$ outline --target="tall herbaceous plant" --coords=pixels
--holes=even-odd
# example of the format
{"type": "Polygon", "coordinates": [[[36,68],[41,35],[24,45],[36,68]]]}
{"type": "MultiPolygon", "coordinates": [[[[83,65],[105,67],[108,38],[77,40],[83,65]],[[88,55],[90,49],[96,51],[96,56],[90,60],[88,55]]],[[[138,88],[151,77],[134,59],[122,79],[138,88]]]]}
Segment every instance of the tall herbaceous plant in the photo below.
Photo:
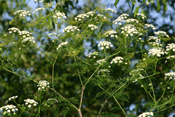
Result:
{"type": "Polygon", "coordinates": [[[168,43],[172,40],[166,32],[157,30],[152,24],[146,24],[147,17],[141,13],[136,13],[133,18],[124,13],[118,16],[116,10],[110,8],[98,7],[91,11],[80,14],[76,16],[72,16],[56,9],[60,3],[59,1],[53,10],[53,4],[44,4],[41,0],[38,2],[44,6],[33,11],[19,10],[14,12],[14,18],[10,22],[11,28],[8,29],[8,33],[3,35],[5,45],[1,50],[1,65],[4,71],[11,73],[21,83],[26,85],[21,88],[24,92],[11,92],[11,97],[4,102],[4,106],[0,107],[0,113],[4,116],[11,116],[15,117],[20,116],[92,116],[125,116],[131,117],[137,116],[142,117],[151,116],[160,117],[168,109],[173,107],[175,103],[174,88],[175,90],[175,69],[174,65],[175,53],[175,43],[168,43]],[[169,66],[164,68],[164,65],[169,66]],[[130,109],[132,106],[133,110],[130,109]]]}

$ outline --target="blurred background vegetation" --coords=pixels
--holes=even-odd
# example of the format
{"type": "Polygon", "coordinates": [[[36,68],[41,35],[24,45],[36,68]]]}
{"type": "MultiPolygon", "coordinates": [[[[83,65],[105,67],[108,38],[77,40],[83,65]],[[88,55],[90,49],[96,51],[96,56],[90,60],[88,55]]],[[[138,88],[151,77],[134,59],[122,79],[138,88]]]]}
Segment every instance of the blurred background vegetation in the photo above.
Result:
{"type": "MultiPolygon", "coordinates": [[[[22,75],[26,75],[20,72],[19,68],[26,72],[30,77],[36,79],[37,81],[44,79],[51,82],[52,72],[52,63],[56,54],[54,46],[51,39],[48,37],[43,37],[44,31],[55,31],[55,26],[51,24],[51,26],[46,25],[47,21],[46,19],[37,24],[33,23],[28,23],[26,26],[27,19],[25,23],[23,20],[17,22],[13,21],[15,11],[23,9],[24,10],[34,10],[28,3],[32,0],[0,0],[0,44],[1,52],[0,56],[1,61],[0,72],[0,107],[4,105],[6,100],[13,95],[19,95],[17,102],[22,103],[25,98],[42,97],[41,99],[45,100],[49,97],[55,97],[59,100],[53,92],[42,94],[38,94],[36,84],[32,81],[24,79],[5,70],[4,67],[11,69],[22,75]],[[36,34],[41,34],[36,37],[42,47],[42,51],[40,52],[31,46],[23,47],[23,44],[19,43],[13,46],[8,43],[8,38],[15,38],[14,34],[5,39],[4,36],[10,27],[20,27],[20,30],[26,30],[35,31],[36,34]],[[15,63],[10,61],[15,57],[15,63]],[[39,28],[43,28],[43,30],[39,30],[39,28]],[[5,55],[2,51],[6,51],[5,55]]],[[[128,13],[132,18],[136,12],[143,12],[147,17],[146,23],[153,24],[159,30],[167,32],[170,37],[175,36],[175,0],[169,0],[122,0],[104,1],[90,0],[44,0],[45,4],[51,1],[55,4],[59,2],[55,10],[62,11],[71,19],[78,14],[87,12],[93,10],[99,5],[104,4],[108,8],[113,8],[118,12],[112,17],[116,18],[123,13],[128,13]]],[[[83,69],[85,71],[80,71],[83,76],[89,76],[95,68],[84,65],[81,61],[74,60],[74,57],[67,56],[64,50],[57,53],[59,58],[56,62],[54,69],[55,69],[55,89],[61,94],[77,105],[79,102],[81,87],[75,68],[83,69]]],[[[143,91],[139,86],[131,85],[130,88],[120,94],[127,99],[121,106],[126,109],[128,113],[132,113],[137,115],[149,109],[142,106],[142,104],[148,102],[147,98],[143,96],[143,91]]],[[[87,86],[88,92],[85,93],[82,111],[83,115],[88,117],[95,116],[100,108],[100,104],[103,103],[106,97],[95,96],[101,89],[92,82],[87,86]]],[[[41,116],[53,116],[62,116],[66,115],[72,117],[78,115],[76,110],[71,107],[67,106],[67,103],[60,101],[60,105],[53,105],[49,108],[41,112],[41,116]]],[[[116,105],[111,98],[108,105],[104,109],[104,115],[108,113],[120,116],[124,116],[120,109],[116,110],[112,109],[112,105],[116,105]]],[[[174,69],[171,63],[165,65],[161,61],[158,65],[157,71],[161,72],[163,73],[155,77],[160,79],[167,69],[174,69]]],[[[97,38],[94,34],[93,37],[89,37],[86,43],[89,42],[91,46],[91,50],[96,50],[97,47],[94,41],[97,38]]],[[[170,108],[165,111],[161,111],[162,117],[166,117],[174,112],[174,108],[170,108]]],[[[117,76],[122,77],[123,72],[114,72],[122,69],[115,67],[111,75],[117,78],[117,76]]],[[[80,58],[84,58],[87,52],[84,54],[85,47],[77,48],[79,46],[74,45],[76,49],[81,50],[79,55],[80,58]]],[[[142,57],[137,54],[132,61],[142,57]]],[[[133,66],[127,65],[126,68],[130,69],[133,66]]],[[[48,10],[45,15],[45,16],[51,14],[48,10]]],[[[43,5],[36,2],[37,3],[39,8],[43,5]]],[[[155,86],[159,86],[160,81],[159,80],[155,86]]],[[[108,28],[113,26],[106,27],[104,23],[103,28],[108,28]]],[[[150,36],[154,33],[150,31],[150,36]]],[[[156,95],[161,95],[158,91],[156,95]]],[[[171,43],[174,41],[170,41],[167,43],[171,43]]],[[[54,7],[49,8],[54,10],[54,7]]]]}

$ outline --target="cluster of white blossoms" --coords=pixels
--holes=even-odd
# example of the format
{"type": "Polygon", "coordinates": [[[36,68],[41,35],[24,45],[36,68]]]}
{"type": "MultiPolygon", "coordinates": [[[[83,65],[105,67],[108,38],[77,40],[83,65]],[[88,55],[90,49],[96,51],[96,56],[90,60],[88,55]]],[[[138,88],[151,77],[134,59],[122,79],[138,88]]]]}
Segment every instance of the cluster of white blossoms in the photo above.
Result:
{"type": "Polygon", "coordinates": [[[149,41],[153,41],[154,42],[150,42],[148,43],[154,46],[162,46],[161,42],[159,38],[154,36],[149,36],[149,41]]]}
{"type": "Polygon", "coordinates": [[[98,57],[98,52],[94,51],[96,52],[90,53],[86,56],[90,58],[93,57],[91,58],[96,58],[97,55],[98,57]]]}
{"type": "Polygon", "coordinates": [[[162,48],[157,47],[156,49],[156,47],[151,49],[150,49],[148,53],[150,55],[160,57],[162,55],[164,55],[164,52],[162,48]]]}
{"type": "Polygon", "coordinates": [[[171,55],[166,58],[167,59],[174,59],[175,57],[175,55],[171,55]]]}
{"type": "MultiPolygon", "coordinates": [[[[40,3],[44,1],[45,0],[41,0],[39,1],[40,3]]],[[[36,2],[39,0],[34,0],[36,2]]]]}
{"type": "Polygon", "coordinates": [[[54,16],[53,14],[53,18],[61,19],[62,18],[67,18],[65,14],[66,13],[56,12],[54,16]]]}
{"type": "Polygon", "coordinates": [[[93,24],[89,24],[88,27],[92,30],[94,30],[98,28],[97,26],[93,24]]]}
{"type": "Polygon", "coordinates": [[[124,22],[127,18],[129,15],[127,14],[124,14],[120,15],[117,19],[112,22],[117,25],[118,23],[118,25],[122,25],[121,21],[122,22],[124,22]]]}
{"type": "Polygon", "coordinates": [[[115,38],[119,37],[115,34],[117,34],[117,32],[113,30],[110,30],[104,33],[104,34],[106,37],[109,36],[112,38],[113,37],[117,37],[115,38]]]}
{"type": "Polygon", "coordinates": [[[17,96],[13,96],[11,97],[6,101],[8,102],[17,98],[19,97],[17,96]]]}
{"type": "Polygon", "coordinates": [[[105,19],[106,21],[107,17],[101,14],[98,14],[95,18],[96,20],[101,19],[105,19]]]}
{"type": "Polygon", "coordinates": [[[174,80],[175,78],[175,72],[171,72],[169,73],[165,73],[165,79],[174,80]]]}
{"type": "Polygon", "coordinates": [[[152,28],[154,30],[158,29],[153,25],[151,24],[145,24],[145,27],[148,28],[152,28]]]}
{"type": "Polygon", "coordinates": [[[117,13],[117,11],[113,9],[109,8],[103,10],[109,11],[113,13],[117,13]]]}
{"type": "Polygon", "coordinates": [[[16,114],[16,113],[18,110],[16,106],[14,105],[5,105],[7,106],[2,106],[0,109],[1,112],[2,110],[4,115],[8,114],[12,114],[10,113],[15,114],[16,114]]]}
{"type": "Polygon", "coordinates": [[[38,102],[34,101],[36,100],[30,99],[26,99],[24,100],[25,104],[26,105],[30,108],[32,105],[35,106],[37,106],[38,102]]]}
{"type": "Polygon", "coordinates": [[[130,24],[128,24],[123,27],[121,27],[122,31],[121,33],[124,34],[126,34],[126,36],[134,36],[134,34],[137,34],[142,35],[142,33],[139,33],[137,29],[136,29],[134,25],[130,24]]]}
{"type": "Polygon", "coordinates": [[[100,41],[99,45],[98,43],[98,48],[99,46],[101,50],[108,49],[111,47],[113,47],[112,43],[108,41],[100,41]]]}
{"type": "Polygon", "coordinates": [[[86,18],[90,18],[89,17],[94,15],[95,13],[95,11],[89,11],[89,12],[77,15],[74,19],[77,21],[80,21],[86,18]]]}
{"type": "Polygon", "coordinates": [[[102,69],[98,71],[98,74],[102,73],[106,73],[109,74],[111,72],[107,69],[102,69]]]}
{"type": "Polygon", "coordinates": [[[38,91],[44,91],[45,89],[50,87],[49,84],[49,82],[45,80],[41,80],[41,82],[40,80],[37,86],[38,87],[38,91]]]}
{"type": "Polygon", "coordinates": [[[97,64],[96,62],[95,65],[100,64],[100,65],[106,62],[106,60],[104,59],[99,59],[101,60],[97,60],[97,64]]]}
{"type": "Polygon", "coordinates": [[[7,29],[9,30],[9,33],[13,33],[18,32],[18,33],[22,39],[22,42],[31,41],[29,42],[35,43],[35,39],[34,41],[35,38],[31,35],[33,34],[27,31],[21,31],[17,28],[16,27],[12,27],[12,28],[7,29]]]}
{"type": "Polygon", "coordinates": [[[20,17],[24,17],[28,15],[29,16],[32,14],[28,11],[23,10],[19,10],[15,12],[14,15],[19,15],[20,17]]]}
{"type": "Polygon", "coordinates": [[[113,59],[112,60],[110,63],[111,64],[116,63],[114,64],[118,63],[122,63],[123,61],[123,57],[117,56],[119,57],[116,57],[113,59]]]}
{"type": "Polygon", "coordinates": [[[156,34],[154,35],[163,36],[169,37],[169,36],[166,32],[162,31],[153,32],[156,34]]]}
{"type": "Polygon", "coordinates": [[[153,112],[145,112],[143,113],[138,116],[139,117],[153,117],[154,116],[153,112]]]}
{"type": "Polygon", "coordinates": [[[34,10],[33,13],[37,12],[38,11],[45,11],[45,8],[38,8],[34,10]]]}
{"type": "Polygon", "coordinates": [[[130,18],[131,19],[126,19],[125,22],[128,23],[138,23],[140,22],[136,19],[130,18]]]}
{"type": "Polygon", "coordinates": [[[77,26],[68,26],[62,30],[64,31],[62,32],[70,33],[71,32],[80,31],[80,28],[79,30],[77,26]]]}
{"type": "Polygon", "coordinates": [[[146,19],[146,16],[145,15],[141,13],[137,13],[136,16],[138,16],[142,18],[142,19],[146,19]]]}
{"type": "Polygon", "coordinates": [[[20,30],[18,28],[14,27],[8,29],[9,33],[15,32],[13,33],[18,32],[19,34],[20,30]]]}
{"type": "Polygon", "coordinates": [[[173,43],[171,43],[167,45],[166,48],[166,52],[170,51],[171,49],[174,53],[175,51],[175,44],[173,43]]]}
{"type": "Polygon", "coordinates": [[[63,43],[59,44],[56,50],[57,50],[63,46],[68,44],[67,40],[66,42],[61,42],[63,43]]]}

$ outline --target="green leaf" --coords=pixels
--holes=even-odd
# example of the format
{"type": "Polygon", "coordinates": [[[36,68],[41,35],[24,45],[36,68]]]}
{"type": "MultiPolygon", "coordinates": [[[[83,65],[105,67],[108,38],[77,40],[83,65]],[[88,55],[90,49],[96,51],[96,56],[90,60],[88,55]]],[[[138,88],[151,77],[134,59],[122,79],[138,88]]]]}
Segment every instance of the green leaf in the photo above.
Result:
{"type": "Polygon", "coordinates": [[[134,13],[134,18],[138,12],[139,8],[140,7],[136,7],[134,13]]]}
{"type": "Polygon", "coordinates": [[[157,12],[161,11],[160,10],[160,4],[159,0],[157,0],[157,12]]]}
{"type": "Polygon", "coordinates": [[[117,6],[117,5],[119,1],[120,0],[116,0],[114,4],[115,6],[116,8],[117,6]]]}

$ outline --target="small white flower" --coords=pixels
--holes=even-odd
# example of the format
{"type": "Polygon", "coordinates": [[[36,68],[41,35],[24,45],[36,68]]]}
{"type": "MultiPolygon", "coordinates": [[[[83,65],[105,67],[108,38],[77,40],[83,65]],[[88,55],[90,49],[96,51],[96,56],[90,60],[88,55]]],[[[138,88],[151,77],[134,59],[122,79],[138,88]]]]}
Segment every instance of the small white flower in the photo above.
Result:
{"type": "Polygon", "coordinates": [[[80,28],[79,30],[77,26],[67,26],[67,27],[63,29],[63,32],[69,33],[70,32],[80,31],[80,28]]]}
{"type": "Polygon", "coordinates": [[[15,27],[10,28],[8,29],[9,33],[15,32],[13,33],[17,32],[17,33],[21,31],[17,28],[15,27]]]}
{"type": "Polygon", "coordinates": [[[57,50],[63,46],[68,44],[67,40],[66,42],[63,42],[60,44],[59,45],[56,50],[57,50]]]}
{"type": "Polygon", "coordinates": [[[117,11],[113,9],[109,8],[103,10],[109,11],[113,13],[117,13],[117,11]]]}
{"type": "Polygon", "coordinates": [[[32,99],[26,99],[24,100],[26,107],[27,105],[30,109],[32,105],[35,106],[39,103],[32,99]]]}
{"type": "Polygon", "coordinates": [[[5,105],[7,106],[2,106],[0,109],[0,111],[5,111],[3,113],[4,115],[8,113],[10,114],[12,111],[12,114],[16,113],[18,110],[16,106],[14,105],[5,105]]]}
{"type": "Polygon", "coordinates": [[[148,54],[154,56],[161,57],[159,56],[164,55],[164,53],[163,49],[158,47],[159,48],[153,48],[149,50],[148,54]]]}
{"type": "Polygon", "coordinates": [[[13,96],[11,97],[6,101],[8,102],[17,98],[19,97],[17,96],[13,96]]]}
{"type": "Polygon", "coordinates": [[[127,18],[129,15],[127,14],[124,14],[120,15],[117,19],[112,22],[117,25],[118,24],[119,25],[123,24],[120,22],[124,22],[127,18]]]}
{"type": "Polygon", "coordinates": [[[90,53],[86,56],[90,58],[91,57],[96,58],[97,55],[98,57],[98,52],[92,52],[94,53],[90,53]]]}
{"type": "Polygon", "coordinates": [[[150,24],[145,24],[145,27],[148,28],[153,28],[151,29],[156,30],[156,27],[154,25],[150,24]]]}
{"type": "Polygon", "coordinates": [[[167,45],[166,48],[166,52],[169,52],[171,49],[174,53],[175,51],[175,43],[171,43],[167,45]]]}
{"type": "Polygon", "coordinates": [[[44,91],[47,86],[49,89],[49,82],[45,80],[41,80],[41,82],[40,80],[37,86],[38,87],[38,91],[44,91]]]}
{"type": "Polygon", "coordinates": [[[61,19],[62,18],[67,18],[65,14],[60,12],[56,12],[54,16],[53,14],[53,18],[61,19]]]}
{"type": "Polygon", "coordinates": [[[165,73],[165,79],[168,79],[169,77],[169,80],[174,80],[175,78],[175,72],[171,72],[169,73],[165,73]]]}
{"type": "Polygon", "coordinates": [[[45,11],[45,8],[38,8],[34,10],[33,13],[37,12],[38,11],[45,11]]]}
{"type": "Polygon", "coordinates": [[[100,43],[98,45],[99,48],[100,46],[101,50],[106,49],[110,49],[108,48],[113,47],[112,43],[108,41],[100,41],[100,43]]]}
{"type": "Polygon", "coordinates": [[[137,29],[136,29],[134,25],[130,24],[128,24],[123,27],[121,27],[122,31],[121,33],[124,34],[126,34],[126,36],[134,36],[132,35],[136,34],[142,35],[142,33],[139,33],[137,29]]]}
{"type": "Polygon", "coordinates": [[[97,26],[93,24],[89,24],[88,27],[92,30],[94,30],[98,28],[97,26]]]}
{"type": "Polygon", "coordinates": [[[104,59],[101,59],[96,61],[98,62],[94,64],[96,65],[99,64],[102,64],[106,62],[106,60],[104,59]]]}
{"type": "Polygon", "coordinates": [[[153,117],[154,116],[153,112],[145,112],[143,113],[138,116],[139,117],[153,117]]]}
{"type": "Polygon", "coordinates": [[[89,17],[94,15],[96,13],[93,11],[89,11],[89,12],[77,15],[74,19],[77,21],[81,21],[86,18],[90,18],[89,17]]]}
{"type": "Polygon", "coordinates": [[[117,39],[118,35],[117,37],[117,32],[113,30],[110,30],[106,32],[103,34],[107,37],[108,36],[112,37],[116,37],[117,39]]]}
{"type": "Polygon", "coordinates": [[[145,15],[141,13],[137,13],[136,16],[138,16],[142,18],[142,19],[146,19],[146,16],[145,15]]]}
{"type": "Polygon", "coordinates": [[[162,31],[158,31],[153,33],[157,34],[156,35],[160,36],[164,36],[169,37],[169,36],[166,32],[162,31]]]}
{"type": "Polygon", "coordinates": [[[24,17],[28,15],[29,16],[32,14],[28,11],[23,10],[19,10],[15,12],[14,15],[19,15],[20,17],[24,17]]]}
{"type": "Polygon", "coordinates": [[[114,64],[118,63],[122,63],[123,61],[123,57],[117,56],[119,57],[116,57],[113,59],[112,60],[110,63],[111,64],[116,63],[114,64]]]}
{"type": "Polygon", "coordinates": [[[126,19],[125,22],[128,23],[138,23],[140,22],[136,19],[130,18],[131,19],[126,19]]]}

